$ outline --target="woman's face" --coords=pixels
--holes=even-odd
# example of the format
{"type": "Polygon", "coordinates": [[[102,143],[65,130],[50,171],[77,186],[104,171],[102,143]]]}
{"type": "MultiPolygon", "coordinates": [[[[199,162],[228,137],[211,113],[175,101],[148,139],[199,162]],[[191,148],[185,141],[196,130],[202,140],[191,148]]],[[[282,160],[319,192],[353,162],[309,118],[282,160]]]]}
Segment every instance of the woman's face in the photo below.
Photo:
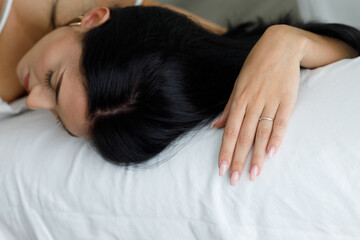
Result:
{"type": "Polygon", "coordinates": [[[21,83],[29,93],[26,104],[30,109],[49,109],[63,124],[66,130],[73,135],[80,136],[87,136],[88,128],[87,107],[87,101],[83,78],[80,73],[80,61],[82,49],[81,42],[81,28],[73,27],[63,27],[53,31],[40,40],[21,60],[17,67],[17,74],[21,83]]]}
{"type": "Polygon", "coordinates": [[[89,120],[87,116],[88,103],[85,87],[85,80],[80,71],[80,60],[82,52],[82,35],[91,29],[99,26],[107,21],[110,16],[109,8],[95,8],[88,11],[84,16],[79,27],[61,27],[51,32],[44,37],[22,58],[17,67],[17,74],[20,82],[29,93],[26,104],[30,109],[48,109],[58,118],[67,132],[72,135],[84,137],[88,137],[89,127],[89,120]]]}

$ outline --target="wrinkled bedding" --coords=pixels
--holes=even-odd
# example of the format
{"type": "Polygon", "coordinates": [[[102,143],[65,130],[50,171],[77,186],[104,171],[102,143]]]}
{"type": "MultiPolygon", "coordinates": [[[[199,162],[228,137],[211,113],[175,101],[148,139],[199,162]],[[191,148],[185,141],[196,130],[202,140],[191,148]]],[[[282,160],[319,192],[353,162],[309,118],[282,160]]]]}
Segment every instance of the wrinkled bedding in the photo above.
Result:
{"type": "MultiPolygon", "coordinates": [[[[228,177],[219,177],[217,161],[223,130],[205,128],[190,132],[140,169],[118,167],[106,162],[94,152],[85,140],[71,137],[61,130],[50,113],[41,110],[24,112],[15,105],[0,104],[0,217],[0,239],[45,239],[103,239],[170,239],[174,240],[209,239],[290,239],[294,240],[315,239],[320,240],[343,239],[360,240],[360,69],[360,58],[345,60],[314,70],[302,70],[298,101],[291,117],[280,150],[271,160],[267,159],[261,174],[254,183],[249,181],[248,168],[251,152],[246,165],[246,169],[236,187],[230,186],[228,177]]],[[[20,99],[19,105],[25,101],[20,99]]]]}

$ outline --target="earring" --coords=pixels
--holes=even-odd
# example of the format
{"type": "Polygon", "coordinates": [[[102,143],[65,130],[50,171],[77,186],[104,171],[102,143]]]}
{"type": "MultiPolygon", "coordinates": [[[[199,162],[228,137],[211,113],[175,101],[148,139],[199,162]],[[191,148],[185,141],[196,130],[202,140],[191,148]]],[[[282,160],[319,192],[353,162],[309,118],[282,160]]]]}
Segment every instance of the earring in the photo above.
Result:
{"type": "Polygon", "coordinates": [[[82,19],[85,17],[81,16],[79,16],[77,17],[68,24],[68,26],[72,27],[75,26],[81,26],[82,24],[82,19]]]}

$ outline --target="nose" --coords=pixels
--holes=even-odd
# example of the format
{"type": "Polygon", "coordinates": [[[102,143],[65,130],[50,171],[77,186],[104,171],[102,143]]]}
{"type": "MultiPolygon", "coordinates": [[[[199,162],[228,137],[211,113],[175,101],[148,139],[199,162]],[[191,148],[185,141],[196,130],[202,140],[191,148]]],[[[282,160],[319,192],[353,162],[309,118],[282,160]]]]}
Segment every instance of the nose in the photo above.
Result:
{"type": "Polygon", "coordinates": [[[27,98],[26,103],[27,107],[30,109],[48,109],[50,110],[55,109],[55,105],[56,106],[54,93],[48,89],[45,88],[40,85],[37,85],[32,89],[27,98]]]}

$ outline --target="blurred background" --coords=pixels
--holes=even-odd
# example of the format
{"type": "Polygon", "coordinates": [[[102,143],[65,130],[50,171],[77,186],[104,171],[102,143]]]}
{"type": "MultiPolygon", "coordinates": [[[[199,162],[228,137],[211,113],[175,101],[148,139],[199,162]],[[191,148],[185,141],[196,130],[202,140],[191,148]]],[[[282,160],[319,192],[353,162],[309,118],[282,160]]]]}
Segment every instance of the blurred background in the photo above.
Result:
{"type": "Polygon", "coordinates": [[[305,21],[315,20],[323,22],[333,22],[349,24],[356,27],[360,27],[360,0],[157,0],[160,2],[174,5],[188,10],[196,14],[226,27],[228,23],[236,24],[246,21],[254,20],[258,17],[260,17],[267,21],[276,20],[278,17],[290,12],[294,19],[302,19],[305,21]]]}

